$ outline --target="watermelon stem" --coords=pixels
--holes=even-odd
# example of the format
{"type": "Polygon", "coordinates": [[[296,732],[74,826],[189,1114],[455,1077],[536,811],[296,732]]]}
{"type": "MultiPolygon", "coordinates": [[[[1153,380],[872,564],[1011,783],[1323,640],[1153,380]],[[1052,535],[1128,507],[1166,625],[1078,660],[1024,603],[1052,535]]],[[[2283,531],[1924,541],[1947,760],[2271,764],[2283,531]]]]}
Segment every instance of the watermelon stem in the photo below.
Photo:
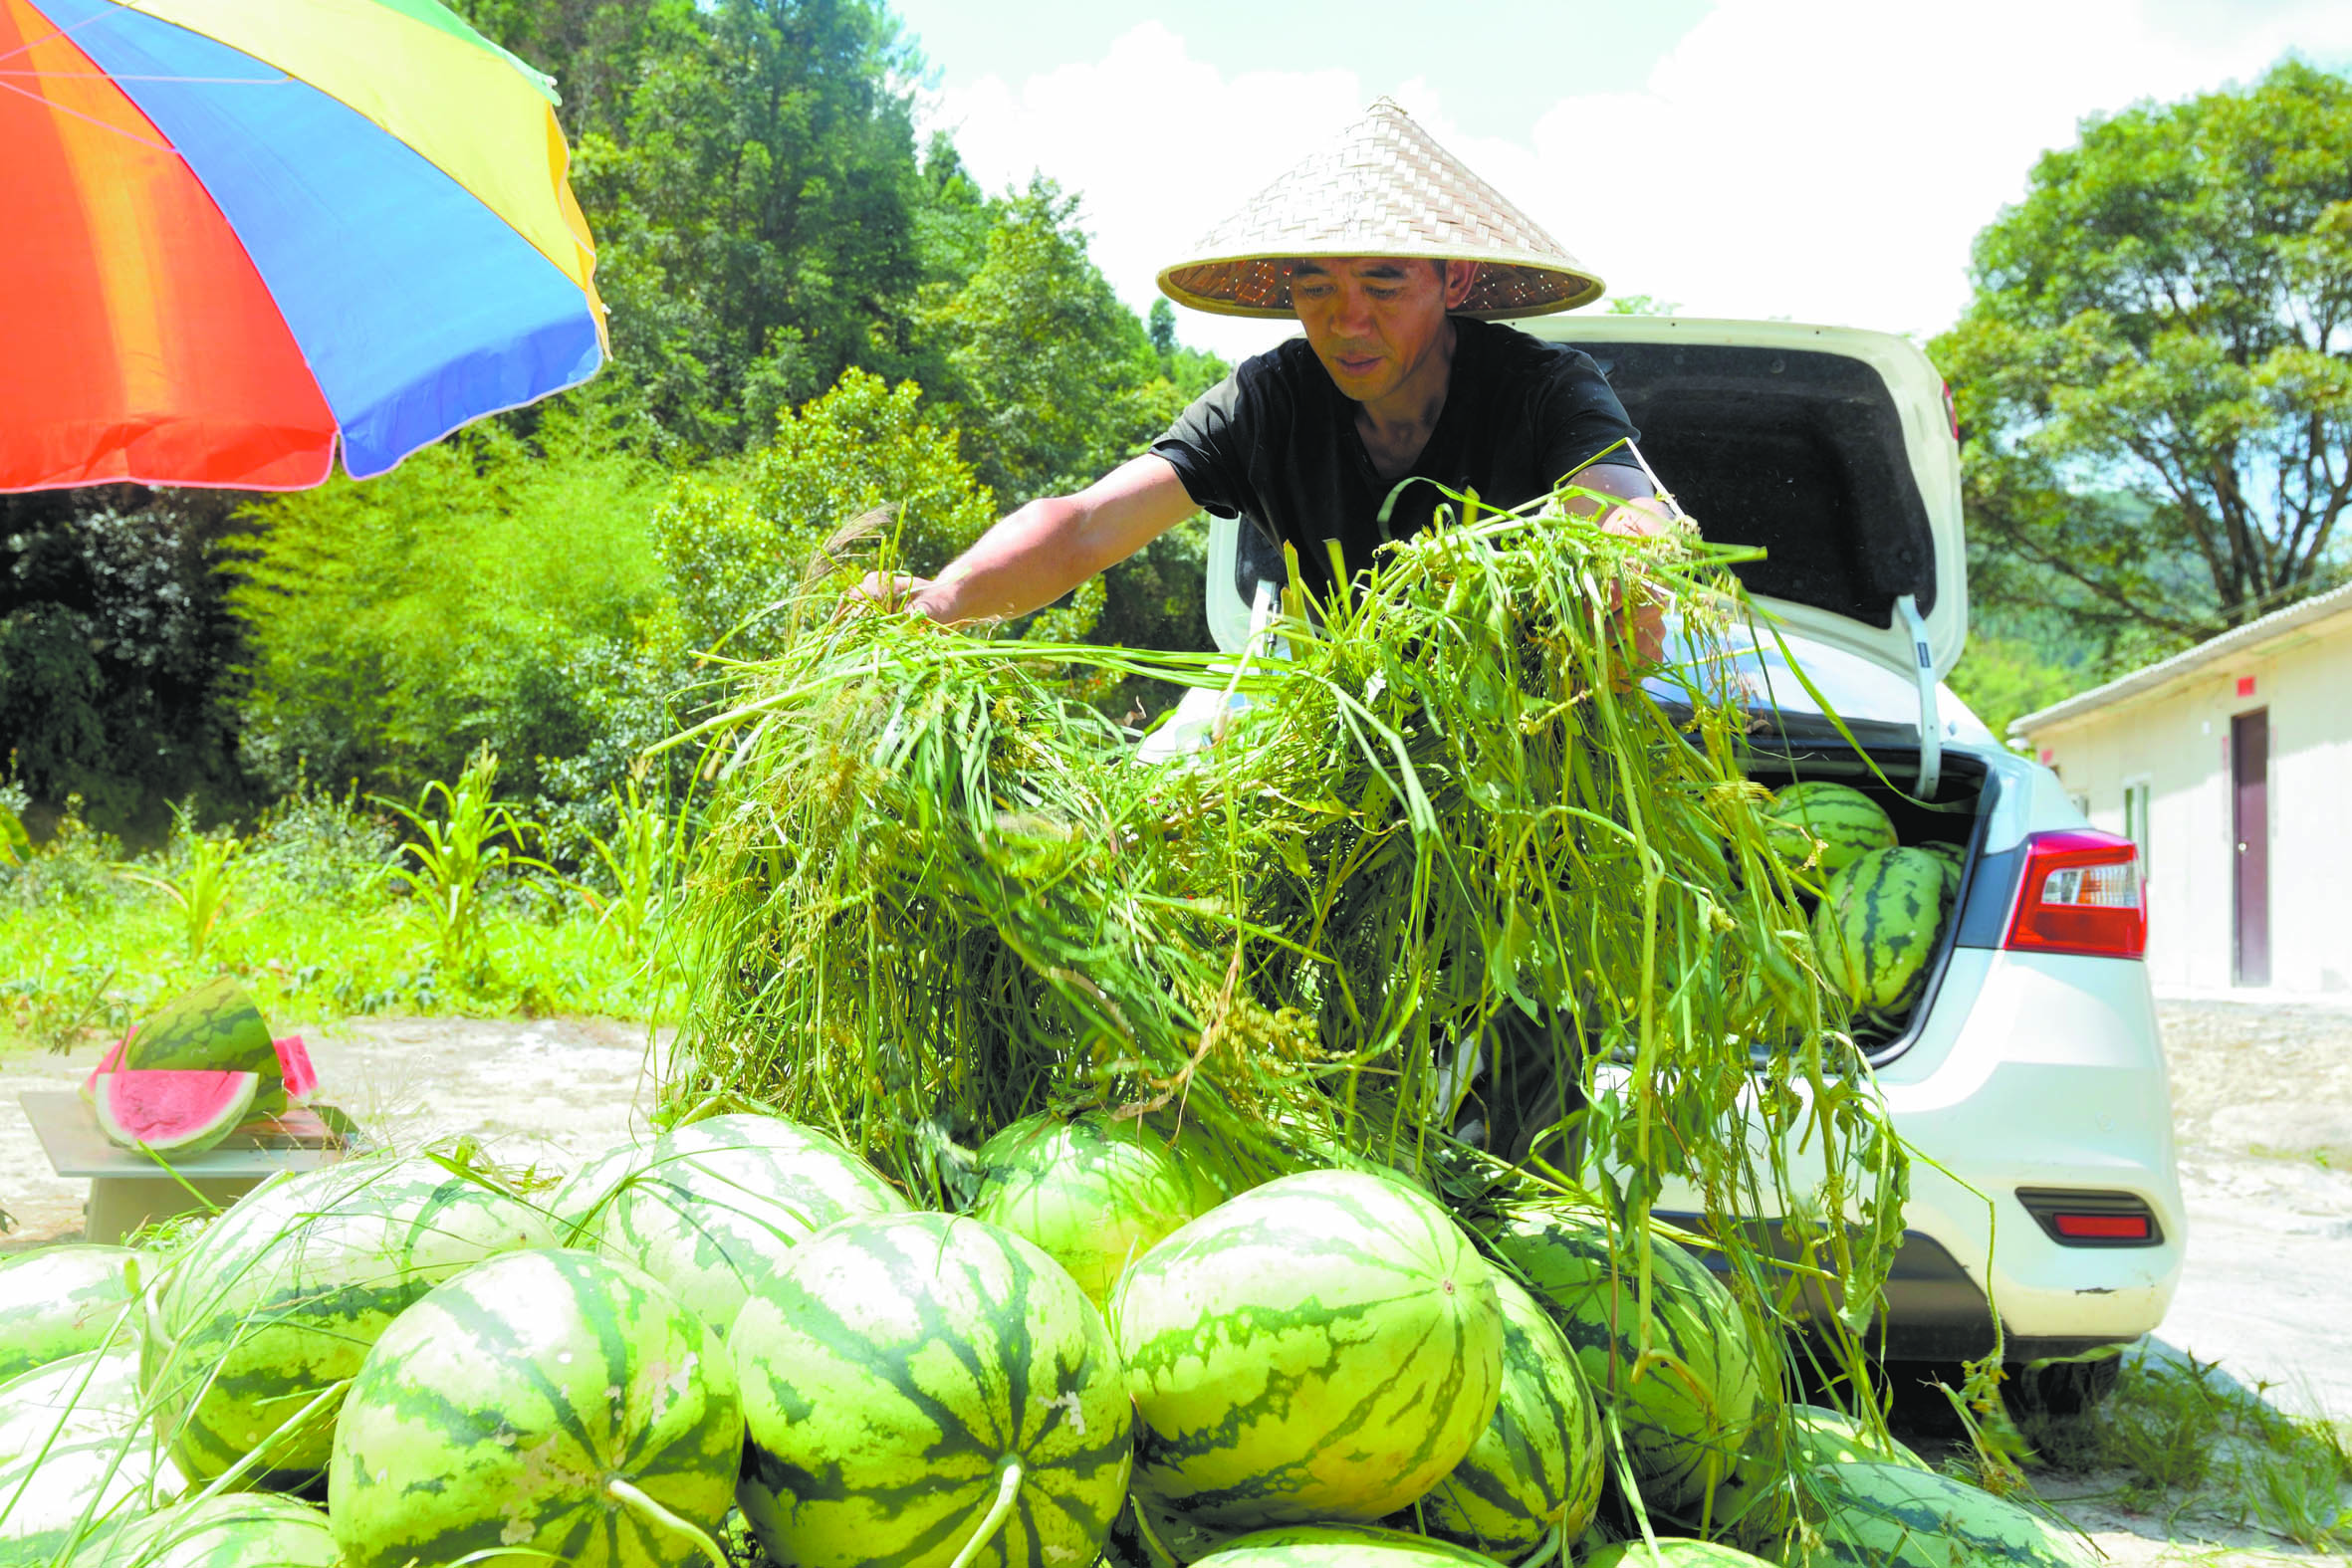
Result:
{"type": "Polygon", "coordinates": [[[950,1564],[950,1568],[966,1568],[996,1534],[1012,1510],[1024,1478],[1024,1467],[1018,1456],[1007,1456],[1001,1464],[999,1489],[995,1499],[977,1529],[950,1564]]]}
{"type": "Polygon", "coordinates": [[[608,1493],[672,1531],[687,1537],[701,1550],[715,1568],[732,1568],[728,1560],[715,1540],[707,1533],[664,1507],[632,1483],[615,1476],[605,1484],[608,1493]]]}

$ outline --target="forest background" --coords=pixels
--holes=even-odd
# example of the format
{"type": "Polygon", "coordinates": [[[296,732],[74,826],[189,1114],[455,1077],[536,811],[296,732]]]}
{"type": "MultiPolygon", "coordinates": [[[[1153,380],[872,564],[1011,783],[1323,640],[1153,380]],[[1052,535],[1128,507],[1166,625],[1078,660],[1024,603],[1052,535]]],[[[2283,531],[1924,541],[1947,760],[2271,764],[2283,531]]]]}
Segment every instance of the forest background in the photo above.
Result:
{"type": "MultiPolygon", "coordinates": [[[[538,851],[575,870],[620,830],[631,793],[668,799],[679,780],[645,776],[641,751],[722,689],[703,649],[757,657],[769,632],[759,617],[834,530],[887,502],[910,564],[935,567],[1006,509],[1085,481],[1141,448],[1227,366],[1180,343],[1168,305],[1135,316],[1089,260],[1079,194],[1042,177],[1006,192],[979,189],[946,134],[917,134],[920,53],[875,0],[456,0],[475,25],[559,81],[577,190],[596,237],[613,362],[585,388],[466,430],[380,479],[277,498],[119,487],[0,498],[0,797],[39,841],[65,824],[150,847],[183,828],[244,829],[305,799],[405,799],[495,754],[495,792],[544,828],[538,851]]],[[[2019,713],[2341,579],[2345,555],[2335,526],[2352,486],[2352,86],[2291,59],[2251,86],[2085,122],[2081,144],[2049,153],[1977,242],[1975,304],[1929,350],[1953,382],[1965,429],[1975,633],[1953,683],[1998,731],[2019,713]]],[[[1199,518],[1016,632],[1179,649],[1205,646],[1199,518]]],[[[1145,714],[1169,694],[1123,687],[1086,693],[1116,714],[1145,714]]]]}

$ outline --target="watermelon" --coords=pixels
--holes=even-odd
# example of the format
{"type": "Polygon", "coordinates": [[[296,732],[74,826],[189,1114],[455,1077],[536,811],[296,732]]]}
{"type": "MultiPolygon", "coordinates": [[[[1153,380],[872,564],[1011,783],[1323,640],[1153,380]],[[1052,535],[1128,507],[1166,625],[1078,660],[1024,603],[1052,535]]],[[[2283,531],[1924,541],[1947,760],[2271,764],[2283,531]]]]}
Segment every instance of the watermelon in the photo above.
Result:
{"type": "Polygon", "coordinates": [[[848,1219],[806,1238],[744,1307],[728,1340],[741,1387],[750,1448],[737,1497],[756,1537],[773,1559],[802,1568],[841,1568],[884,1561],[905,1568],[1090,1563],[1104,1545],[1127,1492],[1134,1427],[1119,1360],[1099,1314],[1069,1275],[1031,1242],[977,1220],[924,1213],[848,1219]]]}
{"type": "Polygon", "coordinates": [[[72,1568],[337,1568],[337,1546],[326,1515],[314,1506],[282,1494],[228,1492],[176,1504],[122,1529],[101,1548],[86,1548],[74,1558],[72,1568]]]}
{"type": "Polygon", "coordinates": [[[1396,1530],[1359,1524],[1299,1524],[1261,1529],[1238,1538],[1202,1561],[1202,1568],[1433,1568],[1437,1565],[1471,1565],[1492,1568],[1490,1559],[1468,1549],[1396,1530]]]}
{"type": "Polygon", "coordinates": [[[332,1400],[302,1426],[280,1433],[329,1387],[355,1374],[372,1342],[394,1318],[441,1281],[489,1255],[553,1243],[552,1229],[535,1207],[422,1155],[405,1159],[371,1158],[270,1179],[200,1232],[151,1304],[143,1350],[142,1387],[156,1405],[158,1429],[191,1480],[209,1479],[267,1442],[271,1452],[254,1473],[255,1484],[295,1490],[315,1480],[330,1455],[332,1400]]]}
{"type": "Polygon", "coordinates": [[[547,1201],[546,1211],[564,1245],[590,1245],[608,1205],[625,1182],[645,1168],[651,1157],[648,1148],[632,1143],[621,1145],[595,1156],[573,1172],[547,1201]]]}
{"type": "Polygon", "coordinates": [[[1825,1464],[1864,1461],[1892,1462],[1922,1469],[1931,1467],[1918,1455],[1893,1437],[1876,1438],[1860,1421],[1832,1408],[1808,1404],[1787,1405],[1792,1456],[1806,1469],[1825,1464]]]}
{"type": "Polygon", "coordinates": [[[111,1342],[135,1340],[138,1322],[130,1306],[136,1296],[126,1267],[137,1254],[132,1247],[98,1244],[69,1244],[38,1247],[0,1259],[0,1381],[12,1379],[27,1371],[111,1342]]]}
{"type": "Polygon", "coordinates": [[[1962,845],[1943,841],[1929,841],[1910,846],[1922,852],[1935,856],[1941,864],[1945,874],[1945,890],[1948,903],[1958,895],[1966,862],[1966,852],[1962,845]]]}
{"type": "Polygon", "coordinates": [[[1224,1198],[1203,1155],[1182,1139],[1173,1145],[1135,1119],[1117,1121],[1099,1111],[1073,1117],[1038,1116],[1011,1125],[988,1140],[978,1152],[980,1184],[970,1213],[1036,1243],[1075,1278],[1091,1300],[1101,1306],[1126,1264],[1183,1224],[1212,1208],[1224,1198]]]}
{"type": "Polygon", "coordinates": [[[146,1515],[178,1493],[183,1481],[168,1461],[158,1458],[151,1443],[132,1438],[103,1438],[51,1445],[35,1456],[0,1466],[0,1564],[45,1564],[79,1543],[94,1542],[146,1515]]]}
{"type": "Polygon", "coordinates": [[[1871,850],[1832,876],[1813,918],[1813,936],[1825,978],[1860,1007],[1897,1011],[1915,1001],[1946,913],[1945,874],[1939,858],[1916,849],[1898,848],[1871,850]]]}
{"type": "Polygon", "coordinates": [[[1494,1417],[1502,1374],[1504,1319],[1492,1270],[1439,1205],[1401,1182],[1356,1172],[1322,1171],[1283,1177],[1235,1198],[1179,1229],[1127,1268],[1108,1311],[1140,1419],[1136,1485],[1193,1520],[1222,1529],[1316,1521],[1374,1522],[1410,1503],[1453,1470],[1494,1417]]]}
{"type": "Polygon", "coordinates": [[[1809,1562],[1845,1568],[1996,1568],[2003,1563],[2025,1568],[2092,1568],[2097,1555],[2080,1535],[2016,1503],[1990,1494],[1954,1477],[1903,1464],[1864,1461],[1827,1465],[1814,1472],[1820,1548],[1811,1553],[1809,1562]]]}
{"type": "Polygon", "coordinates": [[[908,1207],[884,1179],[829,1136],[779,1118],[731,1113],[667,1131],[655,1140],[645,1168],[612,1195],[592,1232],[601,1250],[635,1263],[656,1277],[723,1336],[748,1295],[775,1272],[795,1244],[813,1232],[845,1217],[902,1213],[908,1207]]]}
{"type": "Polygon", "coordinates": [[[192,1069],[124,1069],[97,1074],[94,1107],[97,1123],[107,1138],[119,1146],[155,1154],[194,1155],[221,1143],[247,1119],[262,1081],[256,1072],[192,1069]]]}
{"type": "Polygon", "coordinates": [[[1514,1562],[1555,1534],[1572,1538],[1589,1523],[1598,1505],[1604,1470],[1598,1413],[1572,1350],[1543,1308],[1515,1280],[1498,1272],[1496,1278],[1505,1324],[1502,1385],[1495,1416],[1459,1464],[1409,1511],[1424,1532],[1514,1562]]]}
{"type": "Polygon", "coordinates": [[[1645,1504],[1684,1515],[1703,1511],[1712,1488],[1730,1475],[1748,1435],[1760,1393],[1759,1363],[1740,1312],[1729,1292],[1696,1256],[1661,1232],[1651,1234],[1651,1310],[1645,1324],[1639,1309],[1636,1248],[1627,1244],[1613,1262],[1610,1232],[1600,1215],[1561,1203],[1529,1203],[1513,1206],[1489,1227],[1488,1239],[1558,1321],[1602,1410],[1615,1414],[1645,1504]]]}
{"type": "Polygon", "coordinates": [[[671,1568],[720,1557],[712,1539],[730,1508],[743,1452],[742,1415],[729,1357],[707,1326],[643,1271],[584,1251],[552,1248],[491,1258],[436,1286],[376,1339],[345,1400],[335,1433],[329,1479],[330,1514],[348,1568],[391,1568],[543,1554],[575,1568],[671,1568]]]}
{"type": "Polygon", "coordinates": [[[1726,1544],[1703,1540],[1660,1536],[1653,1545],[1639,1540],[1611,1544],[1583,1559],[1583,1568],[1771,1568],[1765,1560],[1726,1544]]]}
{"type": "Polygon", "coordinates": [[[1146,1489],[1130,1488],[1127,1505],[1113,1531],[1113,1547],[1131,1543],[1132,1559],[1154,1568],[1183,1568],[1216,1552],[1242,1532],[1216,1529],[1183,1516],[1146,1489]]]}
{"type": "Polygon", "coordinates": [[[48,1447],[122,1438],[141,1426],[143,1413],[137,1386],[138,1355],[134,1344],[120,1344],[80,1353],[45,1365],[0,1385],[0,1468],[29,1459],[48,1447]]]}
{"type": "Polygon", "coordinates": [[[111,1048],[81,1088],[85,1099],[96,1099],[99,1074],[126,1070],[250,1071],[261,1077],[252,1109],[255,1114],[273,1115],[292,1103],[304,1103],[316,1089],[316,1074],[300,1034],[273,1040],[266,1021],[248,993],[232,978],[222,976],[167,1005],[111,1048]]]}
{"type": "Polygon", "coordinates": [[[1792,784],[1777,790],[1764,814],[1768,846],[1792,868],[1809,864],[1830,876],[1871,850],[1894,847],[1899,840],[1887,812],[1859,788],[1836,783],[1811,781],[1792,784]]]}

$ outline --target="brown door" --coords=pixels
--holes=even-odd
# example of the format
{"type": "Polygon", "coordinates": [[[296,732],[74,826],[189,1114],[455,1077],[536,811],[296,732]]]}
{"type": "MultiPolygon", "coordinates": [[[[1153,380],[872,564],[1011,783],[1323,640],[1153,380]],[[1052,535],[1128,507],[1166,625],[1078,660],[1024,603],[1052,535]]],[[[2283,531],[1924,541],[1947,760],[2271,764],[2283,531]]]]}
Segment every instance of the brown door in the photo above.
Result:
{"type": "Polygon", "coordinates": [[[2267,867],[2268,836],[2266,787],[2268,743],[2266,710],[2258,710],[2232,719],[2233,825],[2234,858],[2234,984],[2243,987],[2267,987],[2270,979],[2269,909],[2267,867]]]}

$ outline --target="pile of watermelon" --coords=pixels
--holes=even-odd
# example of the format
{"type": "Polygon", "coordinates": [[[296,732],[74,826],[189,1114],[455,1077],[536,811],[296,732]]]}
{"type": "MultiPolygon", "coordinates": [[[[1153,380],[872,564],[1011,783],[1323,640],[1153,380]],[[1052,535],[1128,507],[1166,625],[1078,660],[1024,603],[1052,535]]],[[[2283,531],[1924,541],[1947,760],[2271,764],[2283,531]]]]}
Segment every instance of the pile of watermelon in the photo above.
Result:
{"type": "Polygon", "coordinates": [[[1457,1208],[1404,1175],[1311,1162],[1263,1179],[1168,1127],[1091,1112],[1020,1122],[983,1146],[965,1213],[923,1210],[830,1136],[764,1114],[715,1114],[594,1160],[555,1190],[523,1190],[489,1169],[434,1155],[372,1156],[268,1182],[161,1255],[108,1247],[53,1247],[0,1262],[0,1563],[276,1565],[524,1564],[961,1568],[1198,1564],[1224,1568],[1642,1560],[1641,1519],[1669,1564],[2008,1562],[2078,1568],[2086,1554],[2031,1513],[1943,1476],[1838,1412],[1772,1404],[1761,1354],[1730,1294],[1676,1234],[1616,1235],[1601,1212],[1556,1191],[1457,1208]]]}
{"type": "Polygon", "coordinates": [[[1904,846],[1886,809],[1856,786],[1827,781],[1803,781],[1777,789],[1764,815],[1769,843],[1801,884],[1815,889],[1812,938],[1824,978],[1851,1002],[1864,1024],[1885,1033],[1899,1030],[1925,990],[1929,967],[1958,901],[1966,853],[1956,842],[1930,840],[1904,846]]]}

